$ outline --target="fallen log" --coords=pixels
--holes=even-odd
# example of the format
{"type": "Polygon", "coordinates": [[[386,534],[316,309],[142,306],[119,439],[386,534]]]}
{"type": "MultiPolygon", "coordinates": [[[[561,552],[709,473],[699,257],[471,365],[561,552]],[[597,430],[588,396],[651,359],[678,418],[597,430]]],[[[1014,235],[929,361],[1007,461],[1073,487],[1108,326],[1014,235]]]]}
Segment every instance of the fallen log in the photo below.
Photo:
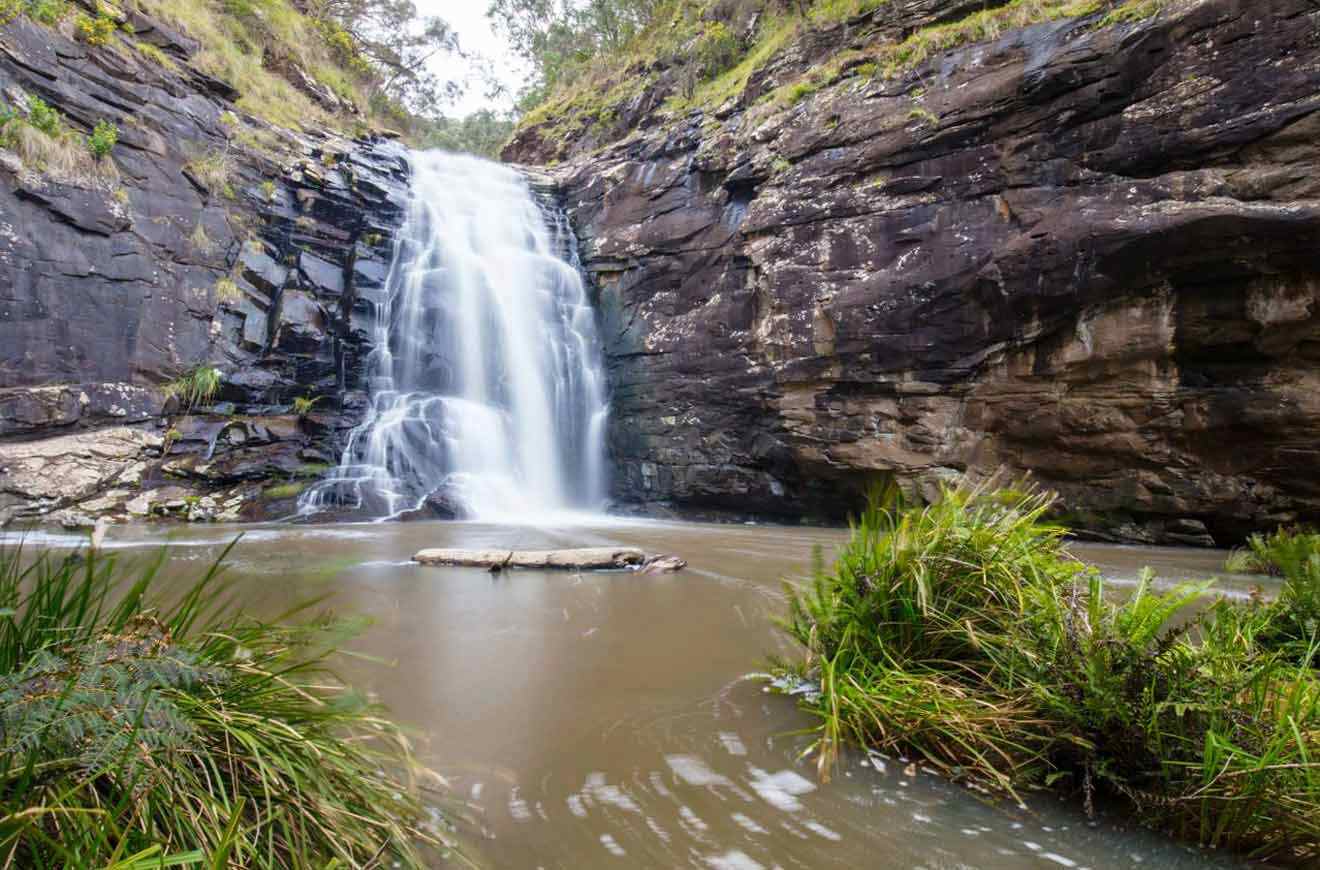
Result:
{"type": "Polygon", "coordinates": [[[644,552],[636,548],[618,547],[614,548],[590,548],[551,550],[478,550],[456,549],[424,549],[413,555],[412,560],[421,564],[432,565],[478,567],[497,571],[508,568],[555,569],[615,569],[639,566],[646,560],[644,552]]]}

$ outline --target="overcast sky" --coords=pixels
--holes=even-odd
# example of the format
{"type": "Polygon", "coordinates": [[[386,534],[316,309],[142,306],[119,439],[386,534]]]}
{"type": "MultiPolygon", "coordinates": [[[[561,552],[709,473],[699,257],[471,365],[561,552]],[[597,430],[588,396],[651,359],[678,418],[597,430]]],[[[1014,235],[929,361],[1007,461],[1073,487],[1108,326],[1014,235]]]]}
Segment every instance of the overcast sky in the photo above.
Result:
{"type": "MultiPolygon", "coordinates": [[[[517,90],[525,75],[524,66],[510,54],[507,45],[492,30],[486,15],[488,0],[415,0],[419,13],[426,16],[439,16],[446,20],[458,34],[460,44],[465,52],[479,54],[485,58],[498,79],[505,84],[511,93],[517,90]]],[[[482,108],[508,109],[512,104],[511,96],[494,103],[485,96],[483,82],[471,81],[466,96],[445,113],[456,118],[482,108]]],[[[432,69],[443,78],[462,79],[470,73],[467,62],[458,57],[437,58],[432,64],[432,69]]]]}

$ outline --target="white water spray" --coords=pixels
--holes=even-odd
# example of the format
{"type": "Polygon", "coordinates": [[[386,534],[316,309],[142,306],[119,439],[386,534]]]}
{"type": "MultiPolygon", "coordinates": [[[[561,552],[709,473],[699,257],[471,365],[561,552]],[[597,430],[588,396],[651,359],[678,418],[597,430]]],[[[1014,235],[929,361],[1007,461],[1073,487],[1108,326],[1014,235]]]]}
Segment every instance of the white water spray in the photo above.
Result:
{"type": "Polygon", "coordinates": [[[432,503],[475,518],[525,521],[569,511],[599,509],[605,496],[603,432],[607,411],[599,340],[577,261],[576,243],[565,217],[551,202],[538,202],[524,177],[513,169],[476,158],[439,152],[413,154],[411,208],[400,233],[369,360],[371,405],[364,422],[351,432],[339,468],[300,499],[301,513],[337,509],[388,519],[432,503]]]}

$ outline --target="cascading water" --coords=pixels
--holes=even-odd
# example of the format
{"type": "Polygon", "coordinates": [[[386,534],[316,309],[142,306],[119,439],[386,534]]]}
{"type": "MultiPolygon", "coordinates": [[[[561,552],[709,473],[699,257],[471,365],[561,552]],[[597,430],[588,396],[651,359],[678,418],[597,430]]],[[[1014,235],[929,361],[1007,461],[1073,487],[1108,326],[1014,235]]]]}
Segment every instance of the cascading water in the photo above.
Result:
{"type": "Polygon", "coordinates": [[[603,433],[607,410],[597,331],[580,272],[575,241],[564,214],[547,199],[539,203],[525,178],[513,169],[476,158],[439,152],[412,155],[412,202],[399,237],[369,361],[371,405],[364,422],[351,432],[339,468],[300,499],[303,514],[332,509],[388,519],[428,504],[482,519],[527,520],[569,511],[597,509],[605,497],[603,433]]]}

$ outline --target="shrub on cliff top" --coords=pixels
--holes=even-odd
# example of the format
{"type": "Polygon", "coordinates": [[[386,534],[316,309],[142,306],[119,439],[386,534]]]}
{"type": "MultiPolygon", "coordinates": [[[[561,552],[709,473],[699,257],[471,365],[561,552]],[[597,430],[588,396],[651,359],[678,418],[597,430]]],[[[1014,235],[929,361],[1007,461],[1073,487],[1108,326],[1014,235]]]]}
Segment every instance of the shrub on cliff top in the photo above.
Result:
{"type": "Polygon", "coordinates": [[[1172,619],[1200,597],[1206,587],[1184,586],[1156,594],[1148,573],[1126,601],[1109,599],[1101,576],[1066,554],[1060,529],[1042,523],[1049,497],[976,488],[946,491],[935,505],[907,510],[875,504],[862,516],[830,572],[821,570],[807,588],[790,590],[786,629],[807,650],[804,662],[779,668],[781,676],[808,680],[820,688],[806,706],[821,719],[815,746],[822,772],[827,774],[842,741],[855,741],[890,752],[915,754],[944,774],[1008,793],[1050,786],[1069,789],[1089,801],[1098,788],[1123,797],[1149,822],[1195,842],[1280,861],[1313,861],[1320,857],[1320,684],[1312,667],[1317,640],[1289,634],[1288,626],[1305,620],[1307,597],[1299,592],[1269,606],[1213,605],[1179,626],[1172,619]]]}
{"type": "Polygon", "coordinates": [[[436,832],[423,829],[407,741],[380,711],[334,678],[326,663],[345,625],[321,618],[299,627],[268,624],[245,618],[222,602],[231,595],[215,566],[181,595],[161,595],[155,578],[164,558],[136,574],[119,570],[112,560],[91,551],[62,558],[0,553],[0,839],[0,850],[15,867],[95,867],[234,866],[276,868],[318,866],[423,865],[419,848],[442,845],[436,832]]]}

